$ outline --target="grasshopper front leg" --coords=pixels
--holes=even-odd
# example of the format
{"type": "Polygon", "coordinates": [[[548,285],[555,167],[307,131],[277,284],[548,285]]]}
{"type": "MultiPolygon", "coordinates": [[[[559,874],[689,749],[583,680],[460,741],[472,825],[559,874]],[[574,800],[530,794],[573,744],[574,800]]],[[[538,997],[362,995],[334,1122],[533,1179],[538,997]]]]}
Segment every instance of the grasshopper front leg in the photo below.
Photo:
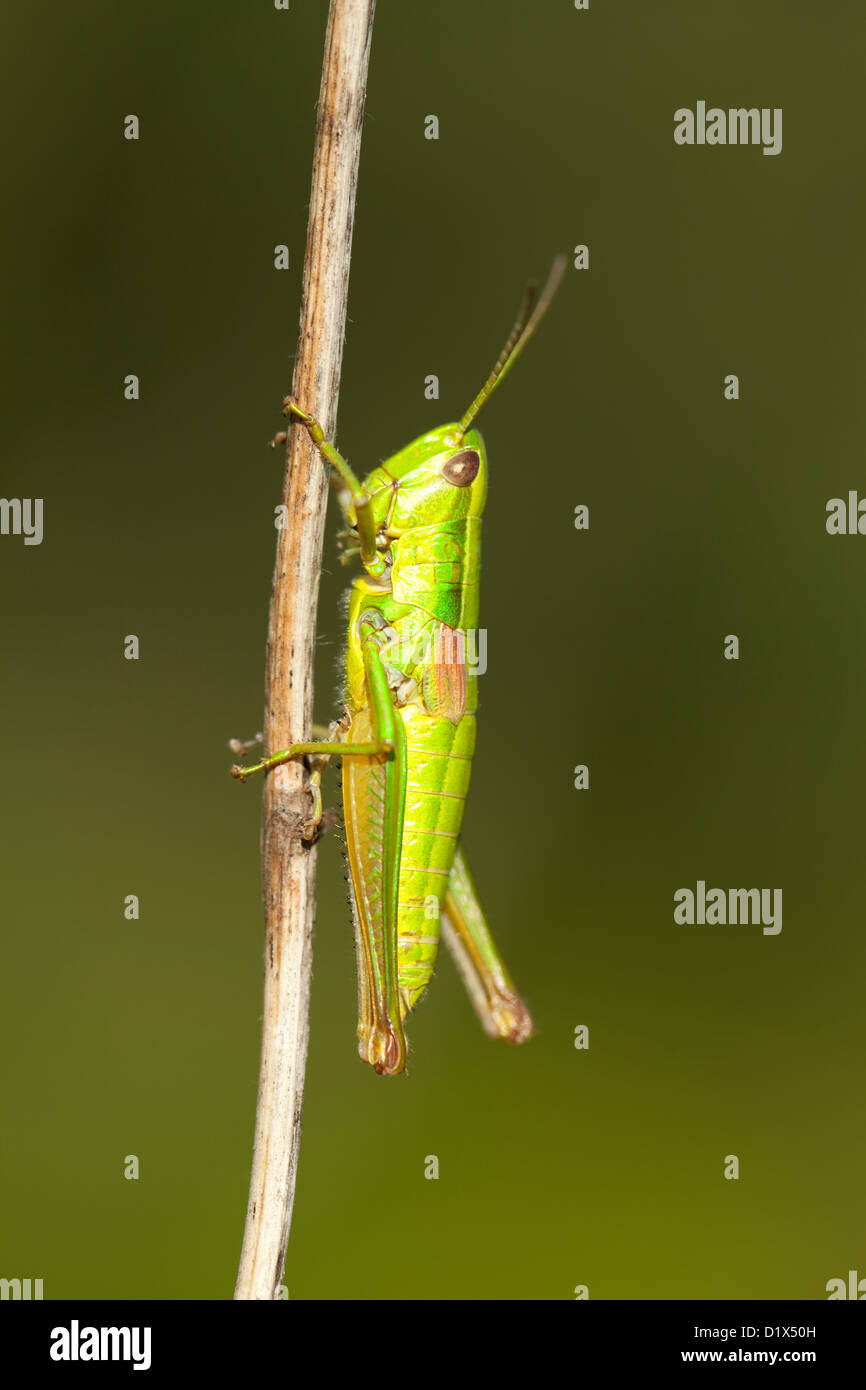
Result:
{"type": "Polygon", "coordinates": [[[348,491],[351,504],[356,514],[361,560],[367,573],[372,577],[380,577],[386,569],[386,562],[376,547],[376,524],[371,504],[371,499],[346,461],[331,442],[326,440],[321,424],[311,415],[290,395],[283,399],[283,414],[303,424],[309,433],[311,440],[322,456],[335,470],[342,482],[343,491],[348,491]]]}

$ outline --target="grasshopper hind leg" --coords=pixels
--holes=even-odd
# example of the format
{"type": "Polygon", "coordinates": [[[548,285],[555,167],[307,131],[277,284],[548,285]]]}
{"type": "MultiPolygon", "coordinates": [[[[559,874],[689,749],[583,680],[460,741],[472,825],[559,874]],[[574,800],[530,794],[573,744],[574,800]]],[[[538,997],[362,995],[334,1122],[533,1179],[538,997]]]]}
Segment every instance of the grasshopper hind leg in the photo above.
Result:
{"type": "Polygon", "coordinates": [[[534,1034],[534,1026],[528,1008],[518,993],[494,942],[462,850],[458,843],[440,920],[442,938],[454,960],[479,1019],[488,1035],[520,1044],[534,1034]]]}
{"type": "MultiPolygon", "coordinates": [[[[352,758],[343,762],[343,799],[347,857],[350,870],[350,890],[355,926],[358,973],[358,1044],[360,1057],[382,1075],[397,1075],[406,1068],[407,1050],[398,980],[397,911],[401,835],[405,794],[405,741],[401,721],[391,720],[392,759],[352,758]]],[[[347,740],[367,747],[375,735],[377,716],[373,708],[356,713],[347,740]]]]}

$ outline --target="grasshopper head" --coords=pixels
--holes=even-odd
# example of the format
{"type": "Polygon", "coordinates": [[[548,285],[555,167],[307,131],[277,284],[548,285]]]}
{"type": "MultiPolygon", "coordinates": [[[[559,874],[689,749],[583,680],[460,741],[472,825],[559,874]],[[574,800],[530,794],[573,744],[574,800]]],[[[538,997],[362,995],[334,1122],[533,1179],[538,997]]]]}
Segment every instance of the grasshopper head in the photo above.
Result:
{"type": "MultiPolygon", "coordinates": [[[[508,372],[545,313],[561,281],[566,262],[564,255],[556,258],[543,291],[536,301],[536,285],[530,285],[516,322],[488,379],[459,422],[444,425],[416,439],[367,475],[362,485],[370,500],[375,529],[382,545],[409,529],[440,525],[482,515],[487,492],[487,463],[483,439],[471,425],[479,411],[508,372]]],[[[348,508],[350,526],[358,524],[354,508],[348,508]]]]}
{"type": "Polygon", "coordinates": [[[482,514],[487,493],[487,464],[485,447],[480,434],[473,429],[461,433],[460,424],[451,423],[421,436],[371,472],[364,481],[364,489],[371,497],[378,527],[394,538],[409,528],[431,526],[482,514]]]}
{"type": "MultiPolygon", "coordinates": [[[[536,300],[536,285],[530,285],[516,322],[489,377],[459,422],[444,425],[418,438],[371,472],[364,480],[364,491],[370,496],[378,534],[398,538],[406,529],[438,525],[482,514],[487,492],[487,456],[480,433],[470,426],[489,397],[506,375],[545,313],[561,281],[566,262],[561,255],[554,262],[542,295],[536,300]]],[[[350,512],[351,525],[357,518],[350,512]]]]}

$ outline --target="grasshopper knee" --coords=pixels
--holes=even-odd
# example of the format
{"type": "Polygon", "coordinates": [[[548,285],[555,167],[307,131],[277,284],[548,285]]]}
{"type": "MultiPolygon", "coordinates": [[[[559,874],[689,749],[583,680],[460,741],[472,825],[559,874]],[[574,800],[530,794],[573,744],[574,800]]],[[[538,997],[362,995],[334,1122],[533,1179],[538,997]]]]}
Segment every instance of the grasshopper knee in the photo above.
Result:
{"type": "Polygon", "coordinates": [[[390,1019],[380,1019],[368,1033],[365,1029],[359,1036],[359,1053],[361,1060],[370,1064],[379,1075],[397,1075],[405,1070],[407,1055],[405,1037],[401,1026],[395,1026],[390,1019]]]}

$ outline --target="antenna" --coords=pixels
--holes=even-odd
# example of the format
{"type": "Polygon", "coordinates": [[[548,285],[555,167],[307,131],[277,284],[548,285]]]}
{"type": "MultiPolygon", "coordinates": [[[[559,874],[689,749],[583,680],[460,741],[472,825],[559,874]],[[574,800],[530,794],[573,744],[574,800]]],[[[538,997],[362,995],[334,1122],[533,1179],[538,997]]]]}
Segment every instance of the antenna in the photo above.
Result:
{"type": "Polygon", "coordinates": [[[511,367],[541,321],[558,289],[566,266],[566,256],[560,255],[554,259],[546,284],[536,304],[537,286],[533,281],[527,286],[520,312],[496,363],[484,385],[467,410],[460,421],[458,434],[461,439],[485,403],[511,367]]]}

